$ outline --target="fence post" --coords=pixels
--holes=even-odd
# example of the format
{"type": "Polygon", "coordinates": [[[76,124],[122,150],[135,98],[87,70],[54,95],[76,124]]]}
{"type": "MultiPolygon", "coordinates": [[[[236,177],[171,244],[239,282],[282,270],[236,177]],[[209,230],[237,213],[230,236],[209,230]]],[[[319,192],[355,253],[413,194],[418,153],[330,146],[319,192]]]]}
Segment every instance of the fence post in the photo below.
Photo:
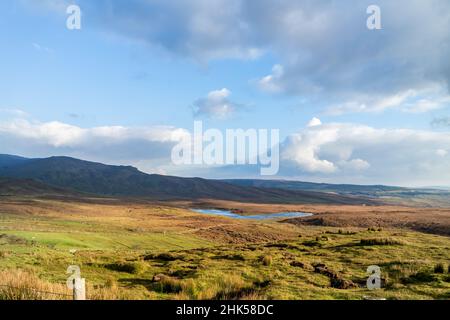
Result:
{"type": "Polygon", "coordinates": [[[86,296],[85,279],[80,278],[76,278],[74,279],[73,280],[73,300],[86,300],[86,296]]]}

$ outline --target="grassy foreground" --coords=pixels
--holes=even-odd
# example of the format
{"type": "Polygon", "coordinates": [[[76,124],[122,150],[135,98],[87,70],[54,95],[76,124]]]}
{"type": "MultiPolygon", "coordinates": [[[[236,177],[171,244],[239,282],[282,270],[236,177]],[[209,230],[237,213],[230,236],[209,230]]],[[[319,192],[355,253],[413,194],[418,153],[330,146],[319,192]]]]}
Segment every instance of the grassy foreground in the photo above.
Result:
{"type": "Polygon", "coordinates": [[[28,202],[4,202],[0,209],[0,299],[70,299],[70,293],[64,285],[68,276],[65,272],[69,265],[78,265],[87,283],[88,299],[361,299],[374,297],[390,299],[450,299],[450,241],[448,237],[397,229],[316,227],[273,222],[239,221],[193,214],[185,210],[157,205],[100,204],[63,203],[57,201],[35,200],[28,202]],[[367,269],[371,264],[381,267],[382,289],[370,292],[366,287],[367,269]]]}

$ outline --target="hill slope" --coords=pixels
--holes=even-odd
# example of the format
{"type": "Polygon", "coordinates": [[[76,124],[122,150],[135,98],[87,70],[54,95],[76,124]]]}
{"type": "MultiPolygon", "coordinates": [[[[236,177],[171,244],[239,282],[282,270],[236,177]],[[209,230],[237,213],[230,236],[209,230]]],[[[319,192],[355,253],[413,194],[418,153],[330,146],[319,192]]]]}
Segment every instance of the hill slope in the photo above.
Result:
{"type": "Polygon", "coordinates": [[[21,164],[31,159],[29,159],[22,157],[12,155],[0,154],[0,169],[4,167],[10,167],[21,164]]]}
{"type": "Polygon", "coordinates": [[[0,196],[74,196],[79,194],[72,191],[61,188],[49,186],[49,185],[29,179],[24,179],[4,178],[0,177],[0,196]]]}
{"type": "Polygon", "coordinates": [[[315,183],[298,181],[278,180],[239,179],[230,179],[221,181],[239,186],[263,188],[272,188],[295,191],[308,191],[332,193],[337,195],[361,197],[381,200],[386,203],[408,205],[430,206],[437,207],[450,207],[450,190],[427,188],[410,188],[379,185],[362,185],[340,184],[315,183]]]}
{"type": "Polygon", "coordinates": [[[306,191],[296,191],[271,188],[260,188],[235,185],[222,181],[197,178],[184,178],[143,173],[134,167],[126,166],[113,166],[65,157],[53,157],[42,159],[29,159],[0,167],[0,176],[21,179],[32,179],[45,184],[98,195],[142,197],[161,200],[172,199],[199,199],[204,198],[228,200],[273,203],[323,203],[348,204],[371,203],[365,199],[306,191]]]}

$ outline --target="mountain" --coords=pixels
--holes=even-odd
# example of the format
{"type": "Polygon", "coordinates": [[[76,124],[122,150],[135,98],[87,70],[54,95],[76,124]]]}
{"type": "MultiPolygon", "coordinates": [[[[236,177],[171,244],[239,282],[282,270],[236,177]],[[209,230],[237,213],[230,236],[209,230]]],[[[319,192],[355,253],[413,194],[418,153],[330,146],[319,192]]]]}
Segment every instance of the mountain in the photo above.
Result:
{"type": "Polygon", "coordinates": [[[29,159],[22,157],[12,155],[0,154],[0,169],[3,167],[9,167],[23,163],[29,160],[29,159]]]}
{"type": "Polygon", "coordinates": [[[139,197],[162,200],[175,199],[215,199],[254,202],[275,203],[298,203],[371,204],[371,201],[362,198],[307,191],[288,190],[273,188],[262,188],[250,186],[241,186],[217,180],[210,180],[199,178],[185,178],[144,173],[131,166],[113,166],[66,157],[53,157],[41,159],[21,159],[9,156],[0,156],[0,163],[5,163],[0,168],[0,177],[5,177],[19,179],[31,179],[49,186],[63,188],[96,195],[139,197]]]}

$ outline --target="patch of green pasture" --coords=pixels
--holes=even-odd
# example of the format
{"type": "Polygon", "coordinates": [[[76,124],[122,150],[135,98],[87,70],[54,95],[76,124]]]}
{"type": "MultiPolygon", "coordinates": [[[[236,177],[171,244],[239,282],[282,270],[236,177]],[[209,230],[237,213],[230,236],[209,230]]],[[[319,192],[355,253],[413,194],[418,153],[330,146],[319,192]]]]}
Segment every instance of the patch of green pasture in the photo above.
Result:
{"type": "Polygon", "coordinates": [[[186,235],[166,233],[167,234],[157,233],[116,233],[97,233],[75,232],[48,232],[20,231],[7,230],[1,232],[5,234],[17,236],[32,242],[42,245],[48,246],[55,249],[82,249],[105,250],[114,250],[126,248],[136,250],[174,250],[187,249],[211,246],[210,242],[197,237],[186,235]]]}

